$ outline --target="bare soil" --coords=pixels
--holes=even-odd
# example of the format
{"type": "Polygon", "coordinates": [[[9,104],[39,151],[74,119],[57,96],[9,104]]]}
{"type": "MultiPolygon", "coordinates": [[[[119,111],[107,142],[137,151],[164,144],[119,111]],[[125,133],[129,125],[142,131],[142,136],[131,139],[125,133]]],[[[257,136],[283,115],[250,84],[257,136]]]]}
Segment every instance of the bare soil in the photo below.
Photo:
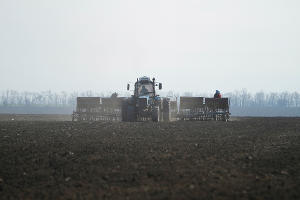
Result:
{"type": "Polygon", "coordinates": [[[205,122],[185,122],[157,123],[147,122],[137,123],[103,122],[84,123],[65,121],[50,121],[44,116],[43,121],[22,120],[12,120],[2,115],[0,123],[0,199],[300,199],[300,118],[238,118],[228,123],[211,121],[205,122]]]}

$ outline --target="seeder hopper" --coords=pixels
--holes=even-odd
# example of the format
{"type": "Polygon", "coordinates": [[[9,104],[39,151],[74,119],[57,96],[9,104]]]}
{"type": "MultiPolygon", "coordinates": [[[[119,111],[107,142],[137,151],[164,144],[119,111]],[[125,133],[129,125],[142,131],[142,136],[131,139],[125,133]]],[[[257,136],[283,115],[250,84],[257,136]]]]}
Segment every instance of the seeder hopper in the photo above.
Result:
{"type": "Polygon", "coordinates": [[[121,107],[124,98],[114,97],[107,98],[97,97],[77,97],[77,102],[76,111],[73,112],[72,116],[72,120],[75,121],[120,121],[122,112],[121,107]]]}
{"type": "Polygon", "coordinates": [[[230,116],[229,107],[229,99],[227,98],[216,98],[196,97],[180,97],[180,103],[179,108],[178,119],[185,120],[201,120],[201,121],[205,120],[228,121],[230,116]]]}

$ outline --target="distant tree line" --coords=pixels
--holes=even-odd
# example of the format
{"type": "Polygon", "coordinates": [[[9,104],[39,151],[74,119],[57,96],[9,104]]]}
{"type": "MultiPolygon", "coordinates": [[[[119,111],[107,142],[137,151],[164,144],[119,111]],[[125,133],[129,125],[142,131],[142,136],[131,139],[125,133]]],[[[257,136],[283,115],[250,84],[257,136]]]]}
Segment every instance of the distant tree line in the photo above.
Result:
{"type": "MultiPolygon", "coordinates": [[[[81,96],[95,96],[106,97],[110,96],[112,92],[99,93],[95,93],[91,91],[81,92],[74,92],[70,93],[66,92],[53,92],[49,91],[35,92],[20,92],[13,90],[8,90],[0,92],[0,105],[3,106],[69,106],[76,106],[76,97],[81,96]]],[[[249,107],[300,107],[300,94],[297,92],[280,92],[278,93],[274,92],[268,93],[262,92],[258,92],[253,94],[249,92],[245,89],[237,91],[223,94],[224,97],[230,97],[231,106],[242,107],[240,108],[249,107]]],[[[180,94],[169,91],[161,95],[171,97],[180,96],[180,94]]],[[[194,95],[190,92],[186,92],[181,95],[186,96],[209,96],[205,94],[200,94],[194,95]]],[[[119,96],[129,96],[130,94],[126,93],[119,96]]]]}
{"type": "Polygon", "coordinates": [[[278,92],[280,93],[272,92],[268,93],[262,92],[258,92],[254,94],[247,92],[248,91],[244,89],[242,90],[224,94],[224,96],[230,97],[230,101],[232,106],[241,107],[300,107],[300,94],[297,92],[278,92]]]}
{"type": "Polygon", "coordinates": [[[63,91],[58,93],[58,92],[45,91],[39,92],[20,92],[13,90],[7,90],[1,92],[0,101],[0,105],[5,106],[72,106],[76,105],[76,98],[79,96],[85,97],[96,96],[104,96],[108,95],[104,93],[95,93],[91,91],[81,92],[74,92],[70,93],[66,92],[63,91]]]}

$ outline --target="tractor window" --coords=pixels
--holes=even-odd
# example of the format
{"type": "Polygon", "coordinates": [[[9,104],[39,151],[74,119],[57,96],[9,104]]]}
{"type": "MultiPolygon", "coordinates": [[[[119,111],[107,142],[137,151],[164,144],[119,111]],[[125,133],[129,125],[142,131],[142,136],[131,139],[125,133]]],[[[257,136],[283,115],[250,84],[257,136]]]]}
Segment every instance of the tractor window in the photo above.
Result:
{"type": "Polygon", "coordinates": [[[152,84],[141,84],[140,86],[139,84],[138,91],[139,96],[147,95],[152,96],[153,96],[153,88],[152,84]]]}

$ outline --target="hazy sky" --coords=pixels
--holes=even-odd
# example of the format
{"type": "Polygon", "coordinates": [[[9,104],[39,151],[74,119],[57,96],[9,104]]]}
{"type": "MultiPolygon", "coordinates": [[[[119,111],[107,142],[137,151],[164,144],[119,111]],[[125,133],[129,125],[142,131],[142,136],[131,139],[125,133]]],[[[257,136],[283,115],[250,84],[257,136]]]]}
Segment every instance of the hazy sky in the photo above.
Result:
{"type": "Polygon", "coordinates": [[[0,90],[8,89],[38,91],[44,90],[63,91],[80,91],[84,90],[103,91],[125,91],[127,82],[144,75],[154,76],[163,83],[164,90],[203,92],[212,92],[216,89],[227,92],[246,87],[250,92],[261,91],[300,91],[300,0],[134,0],[8,0],[0,0],[0,90]]]}

